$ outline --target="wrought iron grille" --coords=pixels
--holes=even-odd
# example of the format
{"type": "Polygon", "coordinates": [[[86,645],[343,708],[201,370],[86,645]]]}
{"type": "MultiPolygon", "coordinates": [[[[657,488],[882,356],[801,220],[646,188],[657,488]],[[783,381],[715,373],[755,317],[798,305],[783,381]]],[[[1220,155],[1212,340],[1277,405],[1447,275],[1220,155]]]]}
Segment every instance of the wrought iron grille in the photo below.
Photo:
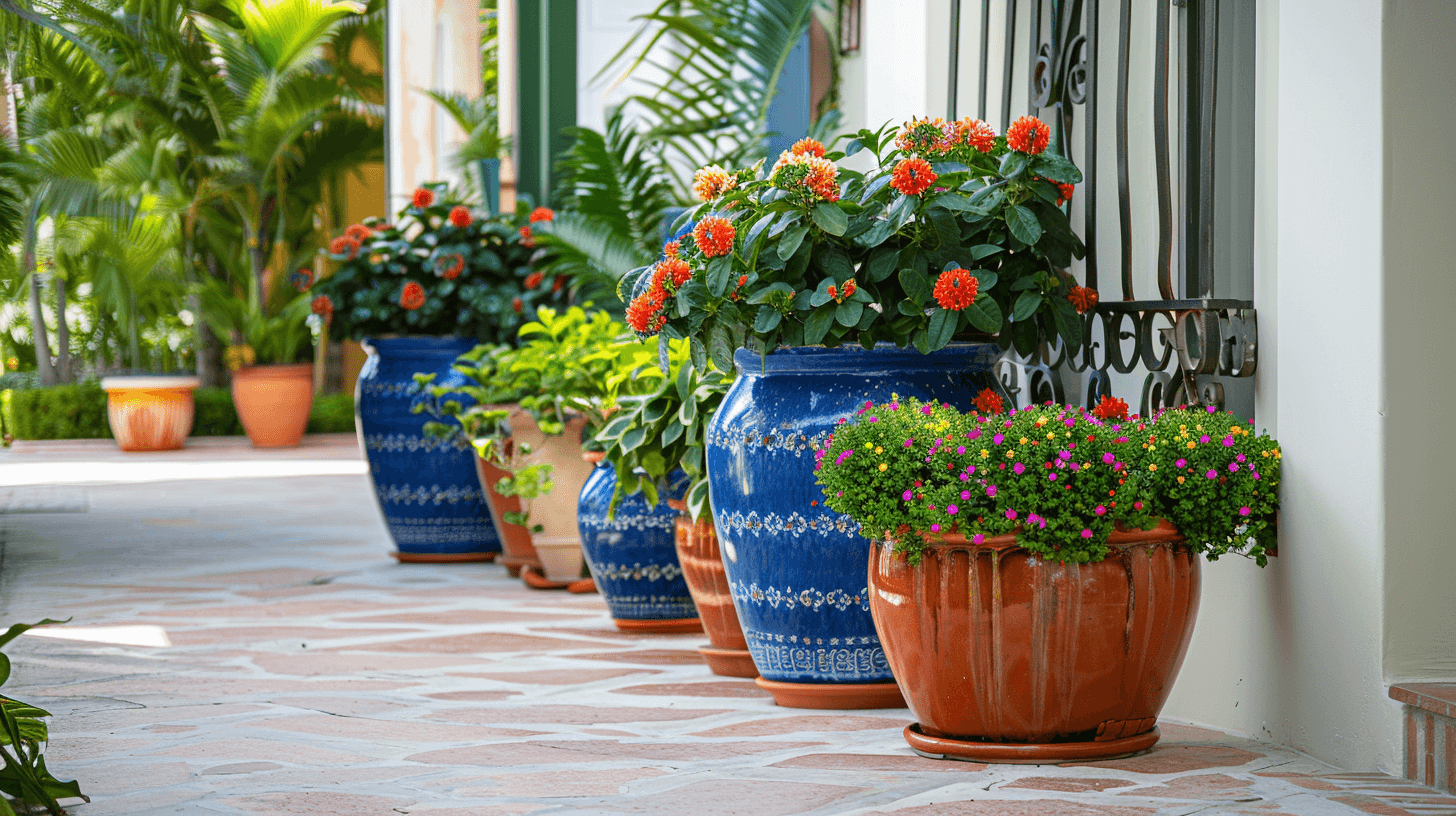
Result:
{"type": "MultiPolygon", "coordinates": [[[[1216,137],[1219,115],[1220,8],[1218,0],[1107,0],[1021,0],[980,0],[976,115],[991,122],[988,95],[996,36],[1000,38],[1000,128],[1013,119],[1014,81],[1021,76],[1029,109],[1053,127],[1051,146],[1081,167],[1085,180],[1067,207],[1079,209],[1087,255],[1071,272],[1102,295],[1099,305],[1084,316],[1083,345],[1073,354],[1053,337],[1028,358],[1009,350],[999,365],[999,377],[1016,402],[1066,401],[1068,389],[1091,405],[1112,391],[1115,375],[1145,374],[1137,403],[1142,414],[1179,403],[1224,405],[1226,378],[1251,378],[1257,362],[1257,323],[1253,300],[1219,296],[1215,272],[1215,215],[1219,206],[1215,176],[1230,159],[1249,160],[1221,148],[1216,137]],[[1151,162],[1155,185],[1154,201],[1136,201],[1130,178],[1138,161],[1151,162]],[[1138,72],[1139,85],[1151,80],[1151,117],[1134,124],[1130,89],[1138,72]],[[1156,212],[1156,250],[1139,254],[1134,238],[1134,218],[1149,218],[1156,212]],[[1129,128],[1152,126],[1151,157],[1130,151],[1129,128]],[[1110,168],[1105,149],[1100,158],[1098,140],[1109,107],[1115,144],[1110,168]],[[1117,240],[1110,246],[1098,241],[1098,219],[1117,219],[1117,240]],[[1144,35],[1151,22],[1152,47],[1134,54],[1134,23],[1144,35]],[[1108,212],[1109,197],[1097,195],[1103,178],[1116,184],[1116,208],[1108,212]],[[1170,91],[1177,97],[1175,134],[1170,135],[1170,91]],[[1117,31],[1101,31],[1117,2],[1117,31]],[[1176,57],[1178,84],[1170,88],[1170,57],[1176,57]],[[1134,19],[1135,8],[1155,19],[1134,19]],[[1139,277],[1147,291],[1136,291],[1139,277]],[[1030,62],[1018,71],[1017,59],[1030,62]]],[[[961,92],[963,0],[951,0],[948,111],[955,119],[961,92]]],[[[1239,407],[1252,412],[1252,390],[1244,387],[1248,405],[1239,407]]]]}

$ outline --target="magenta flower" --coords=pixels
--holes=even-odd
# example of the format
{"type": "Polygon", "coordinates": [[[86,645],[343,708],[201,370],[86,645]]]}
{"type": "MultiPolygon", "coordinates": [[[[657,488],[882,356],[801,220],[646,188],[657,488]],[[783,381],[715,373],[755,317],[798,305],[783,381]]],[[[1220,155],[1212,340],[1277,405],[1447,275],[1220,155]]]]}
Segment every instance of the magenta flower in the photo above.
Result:
{"type": "Polygon", "coordinates": [[[947,506],[946,511],[948,515],[955,515],[958,513],[958,509],[957,505],[952,504],[947,506]]]}
{"type": "Polygon", "coordinates": [[[912,491],[907,489],[902,495],[902,500],[907,501],[911,501],[913,496],[912,491]]]}
{"type": "Polygon", "coordinates": [[[977,469],[975,465],[971,465],[967,467],[965,472],[969,474],[974,474],[977,469]]]}
{"type": "Polygon", "coordinates": [[[1239,464],[1235,462],[1231,462],[1228,466],[1229,472],[1237,472],[1239,469],[1239,464]]]}
{"type": "Polygon", "coordinates": [[[889,407],[893,411],[898,410],[900,406],[899,406],[898,402],[892,402],[889,407]]]}
{"type": "Polygon", "coordinates": [[[1223,447],[1231,447],[1235,444],[1232,436],[1226,436],[1222,441],[1223,447]]]}
{"type": "Polygon", "coordinates": [[[959,480],[963,481],[963,482],[968,480],[968,473],[962,472],[959,476],[959,480]]]}
{"type": "Polygon", "coordinates": [[[989,485],[986,489],[986,493],[988,497],[994,498],[997,494],[997,487],[994,485],[989,485]]]}
{"type": "Polygon", "coordinates": [[[877,417],[872,415],[872,416],[867,417],[867,421],[870,423],[877,423],[877,417]]]}
{"type": "Polygon", "coordinates": [[[1107,511],[1106,507],[1101,505],[1097,505],[1094,510],[1095,514],[1099,516],[1105,515],[1107,511]]]}
{"type": "Polygon", "coordinates": [[[1250,515],[1251,511],[1250,507],[1245,506],[1240,508],[1239,512],[1240,516],[1246,516],[1250,515]]]}
{"type": "Polygon", "coordinates": [[[966,450],[964,446],[957,446],[957,454],[964,454],[966,450]]]}
{"type": "Polygon", "coordinates": [[[1004,439],[1004,434],[998,433],[993,436],[993,444],[998,445],[1002,443],[1004,439]]]}
{"type": "Polygon", "coordinates": [[[1211,414],[1216,413],[1216,407],[1211,405],[1207,407],[1207,412],[1211,414]]]}
{"type": "Polygon", "coordinates": [[[1115,456],[1110,452],[1105,452],[1102,457],[1102,461],[1106,464],[1111,464],[1115,462],[1115,456]]]}
{"type": "Polygon", "coordinates": [[[960,497],[963,501],[969,500],[970,496],[969,491],[964,490],[960,493],[960,497]]]}
{"type": "Polygon", "coordinates": [[[1205,474],[1208,479],[1213,479],[1217,478],[1217,472],[1211,469],[1205,474]]]}
{"type": "Polygon", "coordinates": [[[985,539],[985,535],[978,533],[973,536],[972,540],[974,544],[982,544],[985,539]]]}
{"type": "Polygon", "coordinates": [[[940,532],[941,527],[938,523],[931,525],[931,532],[940,532]]]}
{"type": "Polygon", "coordinates": [[[913,438],[907,438],[904,443],[904,448],[908,448],[912,447],[914,443],[913,438]]]}
{"type": "Polygon", "coordinates": [[[1053,473],[1048,473],[1048,477],[1049,481],[1053,481],[1053,482],[1057,480],[1058,476],[1055,472],[1051,472],[1053,473]]]}
{"type": "Polygon", "coordinates": [[[1064,462],[1070,460],[1071,456],[1070,451],[1064,450],[1059,452],[1058,458],[1064,462]]]}
{"type": "Polygon", "coordinates": [[[932,412],[932,407],[929,405],[924,405],[921,409],[921,414],[929,416],[932,412]]]}
{"type": "Polygon", "coordinates": [[[1207,443],[1210,441],[1210,437],[1205,434],[1199,438],[1200,443],[1207,443]]]}
{"type": "Polygon", "coordinates": [[[982,434],[982,431],[979,429],[973,429],[969,434],[968,432],[967,437],[972,440],[979,438],[982,434]]]}
{"type": "Polygon", "coordinates": [[[1016,520],[1018,516],[1017,512],[1013,509],[1009,509],[1005,511],[1005,517],[1010,520],[1016,520]]]}
{"type": "Polygon", "coordinates": [[[1236,456],[1236,460],[1241,463],[1246,462],[1246,456],[1241,453],[1236,456]]]}
{"type": "Polygon", "coordinates": [[[1018,462],[1013,465],[1012,469],[1015,474],[1020,475],[1024,472],[1025,469],[1023,463],[1018,462]]]}
{"type": "Polygon", "coordinates": [[[1087,539],[1092,538],[1093,534],[1091,530],[1085,527],[1080,534],[1082,538],[1087,539]]]}
{"type": "Polygon", "coordinates": [[[1180,469],[1185,467],[1187,463],[1186,459],[1179,458],[1175,463],[1175,467],[1180,468],[1180,469]]]}
{"type": "Polygon", "coordinates": [[[1255,481],[1261,478],[1259,473],[1255,472],[1251,472],[1252,477],[1255,481]]]}
{"type": "Polygon", "coordinates": [[[847,418],[843,417],[842,417],[838,419],[837,418],[836,424],[844,424],[847,422],[847,418]]]}
{"type": "Polygon", "coordinates": [[[1034,513],[1029,513],[1026,520],[1028,524],[1036,524],[1041,521],[1041,517],[1034,513]]]}

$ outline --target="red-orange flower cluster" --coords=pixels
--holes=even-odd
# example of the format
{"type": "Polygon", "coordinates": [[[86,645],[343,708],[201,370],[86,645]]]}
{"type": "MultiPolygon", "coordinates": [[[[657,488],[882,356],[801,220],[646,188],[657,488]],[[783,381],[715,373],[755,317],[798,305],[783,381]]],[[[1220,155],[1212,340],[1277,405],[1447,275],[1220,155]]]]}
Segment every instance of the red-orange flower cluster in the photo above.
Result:
{"type": "Polygon", "coordinates": [[[451,224],[457,227],[462,228],[469,226],[472,221],[472,216],[468,208],[464,206],[457,205],[450,210],[448,217],[451,224]]]}
{"type": "Polygon", "coordinates": [[[544,279],[544,273],[536,271],[528,275],[524,282],[524,286],[528,289],[534,289],[540,285],[544,279]]]}
{"type": "Polygon", "coordinates": [[[351,237],[346,234],[335,238],[330,243],[329,250],[332,255],[343,255],[345,260],[353,260],[358,254],[361,248],[361,241],[351,237]]]}
{"type": "Polygon", "coordinates": [[[1094,309],[1099,301],[1099,296],[1096,290],[1082,286],[1073,286],[1069,292],[1068,299],[1074,306],[1079,314],[1084,314],[1094,309]]]}
{"type": "Polygon", "coordinates": [[[433,192],[425,188],[420,188],[415,190],[412,196],[412,203],[414,207],[421,209],[430,207],[434,202],[434,196],[433,192]]]}
{"type": "Polygon", "coordinates": [[[321,315],[326,320],[331,319],[334,310],[334,306],[330,298],[326,295],[319,295],[312,300],[311,305],[311,310],[313,314],[321,315]]]}
{"type": "Polygon", "coordinates": [[[686,261],[676,257],[672,257],[659,262],[657,272],[654,274],[662,277],[655,278],[655,281],[671,280],[673,287],[680,287],[692,278],[692,269],[686,261]]]}
{"type": "Polygon", "coordinates": [[[646,336],[658,333],[666,320],[665,315],[661,314],[662,304],[660,292],[650,291],[634,299],[626,311],[626,322],[633,331],[640,335],[646,336]]]}
{"type": "Polygon", "coordinates": [[[514,297],[511,304],[513,311],[519,314],[523,312],[524,308],[524,304],[521,297],[514,297]]]}
{"type": "Polygon", "coordinates": [[[958,267],[943,271],[935,283],[933,294],[936,301],[942,308],[953,311],[961,311],[973,304],[977,296],[979,281],[966,270],[958,267]]]}
{"type": "Polygon", "coordinates": [[[677,257],[680,249],[680,240],[674,240],[666,243],[663,248],[663,255],[666,257],[677,257]]]}
{"type": "Polygon", "coordinates": [[[1121,399],[1104,395],[1099,403],[1091,412],[1095,416],[1106,421],[1126,419],[1128,415],[1128,407],[1126,402],[1121,399]]]}
{"type": "Polygon", "coordinates": [[[701,219],[694,228],[693,233],[696,244],[706,257],[711,258],[727,255],[732,252],[735,238],[735,227],[729,220],[720,217],[713,216],[701,219]]]}
{"type": "Polygon", "coordinates": [[[822,143],[816,140],[809,138],[804,138],[794,143],[791,148],[791,153],[797,155],[810,155],[818,157],[824,157],[826,150],[822,143]]]}
{"type": "Polygon", "coordinates": [[[1054,182],[1059,194],[1056,205],[1060,206],[1071,200],[1075,189],[1074,185],[1054,182]]]}
{"type": "Polygon", "coordinates": [[[937,178],[937,174],[933,170],[928,162],[920,158],[908,158],[897,163],[893,171],[890,186],[905,195],[919,195],[931,186],[937,178]]]}
{"type": "Polygon", "coordinates": [[[532,235],[532,229],[528,226],[522,226],[519,231],[522,245],[528,248],[535,248],[537,245],[532,235]]]}
{"type": "Polygon", "coordinates": [[[1004,403],[1001,397],[989,388],[983,388],[973,400],[974,407],[983,414],[993,414],[1000,413],[1004,407],[1004,403]]]}
{"type": "Polygon", "coordinates": [[[529,222],[534,223],[544,221],[554,221],[554,211],[546,207],[536,207],[530,214],[528,218],[529,222]]]}
{"type": "Polygon", "coordinates": [[[459,253],[451,253],[438,257],[435,264],[437,273],[446,280],[455,280],[465,269],[465,257],[459,253]]]}
{"type": "Polygon", "coordinates": [[[962,133],[966,143],[978,151],[983,153],[990,152],[994,146],[995,132],[988,123],[978,119],[967,119],[961,121],[962,133]]]}
{"type": "Polygon", "coordinates": [[[802,189],[818,200],[833,202],[839,200],[838,167],[832,162],[822,157],[783,151],[772,170],[771,175],[774,185],[787,190],[802,189]]]}
{"type": "Polygon", "coordinates": [[[361,223],[357,223],[351,225],[345,229],[344,235],[349,238],[362,242],[374,237],[375,231],[369,227],[361,223]]]}
{"type": "Polygon", "coordinates": [[[1050,138],[1050,127],[1037,118],[1029,116],[1024,116],[1017,119],[1008,130],[1006,135],[1008,147],[1012,150],[1033,155],[1041,153],[1047,148],[1050,138]]]}
{"type": "Polygon", "coordinates": [[[695,172],[693,190],[701,201],[711,201],[737,186],[737,178],[719,165],[710,165],[699,169],[695,172]]]}
{"type": "Polygon", "coordinates": [[[418,282],[410,281],[403,286],[399,301],[401,307],[407,310],[415,310],[420,308],[426,303],[426,296],[423,288],[418,282]]]}

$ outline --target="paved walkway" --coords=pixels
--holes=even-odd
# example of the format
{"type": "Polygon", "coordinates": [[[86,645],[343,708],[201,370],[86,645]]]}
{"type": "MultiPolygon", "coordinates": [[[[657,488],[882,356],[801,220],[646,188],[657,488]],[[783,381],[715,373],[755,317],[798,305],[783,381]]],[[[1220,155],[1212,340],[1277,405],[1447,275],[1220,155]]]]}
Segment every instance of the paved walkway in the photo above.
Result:
{"type": "Polygon", "coordinates": [[[263,454],[230,442],[211,442],[174,455],[126,455],[89,443],[0,452],[0,486],[15,513],[0,515],[0,622],[75,616],[71,625],[18,639],[8,650],[17,667],[9,692],[54,712],[47,765],[61,778],[77,778],[94,801],[70,808],[76,816],[108,814],[683,814],[901,814],[1359,814],[1456,814],[1456,799],[1386,775],[1345,773],[1290,750],[1176,723],[1163,723],[1164,740],[1149,754],[1125,760],[1069,766],[988,766],[921,759],[899,737],[909,711],[817,712],[778,708],[750,682],[711,676],[693,651],[703,637],[619,635],[599,597],[530,591],[494,565],[401,566],[393,562],[355,450],[346,438],[330,438],[290,451],[263,454]]]}

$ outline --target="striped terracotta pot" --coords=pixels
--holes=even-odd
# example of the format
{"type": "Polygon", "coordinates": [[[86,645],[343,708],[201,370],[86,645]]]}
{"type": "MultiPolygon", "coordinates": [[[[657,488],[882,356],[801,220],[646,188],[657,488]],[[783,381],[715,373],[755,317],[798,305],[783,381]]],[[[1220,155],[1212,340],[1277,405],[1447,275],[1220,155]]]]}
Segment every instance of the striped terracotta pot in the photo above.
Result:
{"type": "Polygon", "coordinates": [[[193,390],[200,384],[198,379],[191,377],[109,377],[103,379],[101,385],[108,395],[108,418],[113,435],[122,451],[152,451],[180,449],[191,431],[194,415],[193,390]]]}

